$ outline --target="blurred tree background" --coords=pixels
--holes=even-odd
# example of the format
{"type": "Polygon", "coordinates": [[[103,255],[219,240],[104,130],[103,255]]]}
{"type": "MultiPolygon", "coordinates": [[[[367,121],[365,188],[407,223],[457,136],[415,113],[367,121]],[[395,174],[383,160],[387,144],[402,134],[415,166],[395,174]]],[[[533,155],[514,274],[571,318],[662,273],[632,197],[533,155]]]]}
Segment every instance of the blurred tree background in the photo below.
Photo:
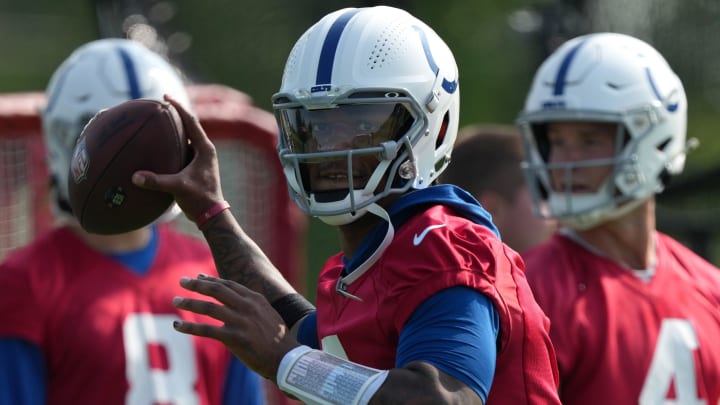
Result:
{"type": "MultiPolygon", "coordinates": [[[[565,39],[588,32],[613,31],[634,35],[651,43],[663,53],[684,81],[689,99],[689,136],[700,139],[700,148],[690,154],[686,170],[660,198],[659,227],[684,241],[717,264],[720,260],[716,234],[720,228],[718,209],[718,188],[720,144],[715,131],[720,102],[720,2],[713,0],[684,1],[680,0],[512,0],[478,1],[456,0],[396,0],[381,3],[406,9],[436,29],[454,51],[460,69],[461,95],[461,125],[477,122],[511,123],[521,109],[532,74],[548,52],[565,39]]],[[[0,0],[0,92],[43,90],[53,70],[74,48],[87,41],[100,37],[131,35],[150,44],[184,70],[190,80],[225,84],[247,92],[261,108],[270,109],[270,97],[279,86],[284,62],[294,42],[305,29],[327,12],[344,7],[382,4],[374,1],[308,0],[295,2],[279,0],[250,1],[214,0],[201,1],[179,0],[74,1],[34,0],[23,2],[0,0]]],[[[326,256],[339,249],[333,230],[314,220],[310,224],[308,242],[308,269],[316,271],[326,256]]]]}

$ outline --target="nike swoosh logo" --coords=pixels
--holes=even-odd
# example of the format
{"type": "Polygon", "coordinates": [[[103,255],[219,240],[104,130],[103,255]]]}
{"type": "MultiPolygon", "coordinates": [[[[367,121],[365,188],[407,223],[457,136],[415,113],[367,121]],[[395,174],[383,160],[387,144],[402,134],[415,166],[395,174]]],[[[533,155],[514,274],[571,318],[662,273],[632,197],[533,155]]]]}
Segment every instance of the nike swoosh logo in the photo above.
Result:
{"type": "Polygon", "coordinates": [[[413,242],[414,246],[418,246],[423,240],[428,233],[432,230],[439,228],[445,227],[447,225],[445,224],[435,224],[437,225],[433,225],[429,226],[422,231],[419,235],[417,234],[414,235],[413,242]]]}

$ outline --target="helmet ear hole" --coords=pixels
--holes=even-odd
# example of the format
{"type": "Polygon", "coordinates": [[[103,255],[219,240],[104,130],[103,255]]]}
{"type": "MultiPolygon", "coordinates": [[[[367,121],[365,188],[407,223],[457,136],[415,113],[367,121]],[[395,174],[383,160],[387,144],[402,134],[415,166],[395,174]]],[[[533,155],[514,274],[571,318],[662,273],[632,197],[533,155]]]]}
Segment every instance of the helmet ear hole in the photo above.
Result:
{"type": "Polygon", "coordinates": [[[446,137],[448,126],[449,128],[449,112],[446,112],[443,118],[442,124],[441,124],[436,142],[435,149],[439,148],[443,143],[446,137]]]}
{"type": "Polygon", "coordinates": [[[671,142],[672,138],[670,135],[669,137],[665,139],[665,140],[658,144],[657,149],[662,152],[664,152],[669,143],[671,142]]]}
{"type": "MultiPolygon", "coordinates": [[[[667,168],[663,168],[658,176],[659,181],[663,189],[664,189],[669,185],[670,181],[673,176],[667,168]]],[[[666,149],[673,139],[670,135],[669,137],[662,142],[657,146],[657,149],[662,152],[666,152],[666,149]]]]}

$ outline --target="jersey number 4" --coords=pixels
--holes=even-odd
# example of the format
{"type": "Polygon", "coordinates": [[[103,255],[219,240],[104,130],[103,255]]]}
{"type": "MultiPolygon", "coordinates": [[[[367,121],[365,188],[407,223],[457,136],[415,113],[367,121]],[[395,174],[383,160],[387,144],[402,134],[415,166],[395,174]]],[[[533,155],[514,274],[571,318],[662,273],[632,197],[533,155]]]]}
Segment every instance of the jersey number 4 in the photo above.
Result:
{"type": "Polygon", "coordinates": [[[696,368],[694,362],[694,352],[698,347],[698,339],[692,324],[685,319],[665,319],[662,324],[649,370],[644,383],[639,400],[640,405],[660,404],[671,405],[679,404],[706,405],[706,401],[698,397],[697,386],[696,368]],[[675,398],[669,400],[668,395],[674,382],[675,398]]]}

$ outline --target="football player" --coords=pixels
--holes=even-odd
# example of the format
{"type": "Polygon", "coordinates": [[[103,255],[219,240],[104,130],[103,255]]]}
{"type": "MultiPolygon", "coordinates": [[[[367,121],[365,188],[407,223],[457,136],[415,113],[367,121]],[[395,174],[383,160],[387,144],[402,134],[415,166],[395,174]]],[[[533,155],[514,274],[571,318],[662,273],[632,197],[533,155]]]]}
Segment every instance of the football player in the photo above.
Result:
{"type": "Polygon", "coordinates": [[[459,103],[458,70],[451,50],[430,27],[401,9],[382,7],[340,9],[325,16],[300,37],[289,55],[279,92],[272,99],[281,134],[279,154],[291,192],[301,209],[338,229],[342,251],[328,259],[318,278],[316,308],[295,292],[238,225],[224,202],[218,176],[216,151],[197,121],[178,104],[197,155],[180,174],[162,175],[141,171],[132,180],[141,186],[173,193],[188,217],[196,219],[215,256],[221,279],[210,277],[180,280],[184,288],[213,297],[221,303],[178,296],[176,307],[217,318],[224,326],[180,320],[175,325],[179,332],[218,339],[260,375],[275,381],[283,391],[308,403],[359,404],[373,403],[558,404],[555,357],[549,338],[547,319],[538,307],[524,278],[521,257],[501,242],[487,212],[466,192],[453,186],[433,184],[449,162],[458,127],[459,103]]]}
{"type": "Polygon", "coordinates": [[[536,207],[547,201],[548,215],[560,221],[561,229],[550,241],[524,253],[528,278],[538,301],[551,320],[551,334],[559,362],[561,398],[564,404],[717,404],[720,399],[720,286],[720,271],[667,235],[656,230],[655,195],[662,192],[669,178],[682,172],[687,151],[686,130],[687,101],[681,81],[661,54],[648,44],[634,37],[613,33],[597,33],[571,39],[549,56],[537,71],[518,122],[527,148],[527,172],[536,207]]]}
{"type": "Polygon", "coordinates": [[[120,39],[104,39],[88,43],[78,48],[56,69],[47,87],[47,101],[42,116],[53,195],[52,203],[59,225],[27,246],[8,256],[0,269],[0,403],[17,405],[44,404],[199,404],[263,404],[263,392],[260,378],[232,356],[220,342],[177,334],[172,328],[173,321],[180,319],[198,321],[198,316],[173,308],[172,298],[180,293],[177,278],[202,273],[216,274],[212,257],[204,242],[172,230],[167,224],[159,223],[121,235],[96,235],[85,232],[71,214],[68,201],[68,172],[73,147],[85,123],[98,111],[130,99],[141,98],[162,99],[163,94],[171,94],[187,108],[190,102],[181,78],[174,68],[161,57],[138,43],[120,39]]]}

